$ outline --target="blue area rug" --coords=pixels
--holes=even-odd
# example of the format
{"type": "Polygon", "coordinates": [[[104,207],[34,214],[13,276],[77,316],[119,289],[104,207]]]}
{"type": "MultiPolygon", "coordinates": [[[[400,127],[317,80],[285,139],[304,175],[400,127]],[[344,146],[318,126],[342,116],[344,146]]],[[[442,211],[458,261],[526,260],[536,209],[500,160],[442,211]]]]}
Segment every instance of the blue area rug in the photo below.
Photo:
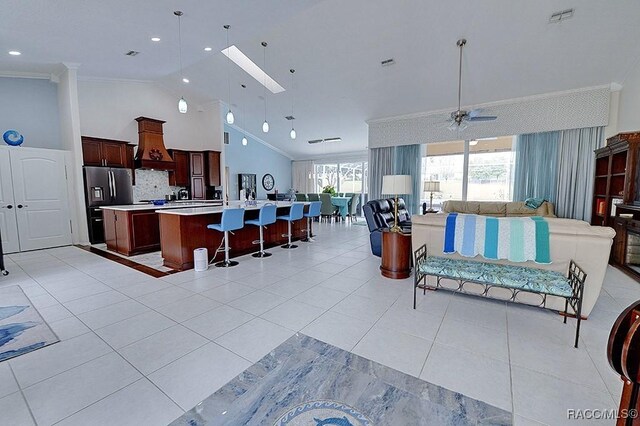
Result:
{"type": "Polygon", "coordinates": [[[312,426],[451,425],[512,425],[511,413],[384,366],[380,364],[298,333],[171,424],[172,426],[237,425],[312,426]]]}
{"type": "Polygon", "coordinates": [[[19,286],[11,286],[7,287],[0,287],[0,362],[35,350],[59,341],[57,337],[35,308],[19,286]]]}

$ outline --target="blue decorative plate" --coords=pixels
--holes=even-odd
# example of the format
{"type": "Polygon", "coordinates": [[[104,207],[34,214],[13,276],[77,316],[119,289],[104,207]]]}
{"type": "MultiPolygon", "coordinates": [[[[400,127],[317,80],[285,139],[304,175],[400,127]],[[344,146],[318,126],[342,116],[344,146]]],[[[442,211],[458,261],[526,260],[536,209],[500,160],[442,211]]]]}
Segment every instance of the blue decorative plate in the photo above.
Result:
{"type": "Polygon", "coordinates": [[[317,401],[312,401],[301,404],[289,410],[276,420],[273,426],[373,426],[373,422],[363,414],[354,408],[348,405],[339,402],[327,400],[319,400],[317,401]]]}
{"type": "Polygon", "coordinates": [[[23,136],[17,131],[15,130],[8,130],[3,134],[3,138],[6,143],[11,146],[18,146],[22,144],[24,140],[23,136]]]}

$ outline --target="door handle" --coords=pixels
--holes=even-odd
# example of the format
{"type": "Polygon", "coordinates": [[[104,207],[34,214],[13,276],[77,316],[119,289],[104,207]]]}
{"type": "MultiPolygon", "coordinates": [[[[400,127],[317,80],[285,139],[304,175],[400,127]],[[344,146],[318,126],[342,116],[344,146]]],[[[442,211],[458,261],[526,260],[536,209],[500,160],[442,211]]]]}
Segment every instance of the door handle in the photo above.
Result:
{"type": "Polygon", "coordinates": [[[9,205],[4,206],[1,208],[12,209],[13,207],[13,205],[9,204],[9,205]]]}
{"type": "Polygon", "coordinates": [[[18,204],[17,207],[18,209],[22,209],[23,207],[26,208],[29,206],[27,205],[18,204]]]}
{"type": "Polygon", "coordinates": [[[115,174],[112,170],[111,172],[112,176],[113,188],[113,192],[114,198],[117,198],[117,187],[115,178],[115,174]]]}

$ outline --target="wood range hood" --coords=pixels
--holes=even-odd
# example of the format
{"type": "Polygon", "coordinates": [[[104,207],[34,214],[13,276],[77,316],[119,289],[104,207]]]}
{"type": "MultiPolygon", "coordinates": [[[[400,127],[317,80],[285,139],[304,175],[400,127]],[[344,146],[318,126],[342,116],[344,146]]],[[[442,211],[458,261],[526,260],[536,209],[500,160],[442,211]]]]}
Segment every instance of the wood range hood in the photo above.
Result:
{"type": "Polygon", "coordinates": [[[170,171],[175,169],[175,164],[173,159],[167,151],[163,139],[163,125],[165,121],[144,117],[139,117],[135,119],[138,123],[139,142],[137,151],[135,157],[135,168],[140,169],[145,169],[166,170],[170,171]]]}

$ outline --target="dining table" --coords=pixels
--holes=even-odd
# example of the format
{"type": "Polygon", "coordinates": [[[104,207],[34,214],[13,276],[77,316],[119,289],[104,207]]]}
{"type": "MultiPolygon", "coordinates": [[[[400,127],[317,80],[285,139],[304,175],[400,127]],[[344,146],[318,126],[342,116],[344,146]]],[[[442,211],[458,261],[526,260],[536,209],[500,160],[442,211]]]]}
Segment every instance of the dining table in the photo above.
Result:
{"type": "Polygon", "coordinates": [[[351,197],[342,197],[335,196],[331,197],[332,206],[333,205],[339,208],[339,213],[343,219],[345,219],[349,212],[349,203],[351,199],[351,197]]]}

